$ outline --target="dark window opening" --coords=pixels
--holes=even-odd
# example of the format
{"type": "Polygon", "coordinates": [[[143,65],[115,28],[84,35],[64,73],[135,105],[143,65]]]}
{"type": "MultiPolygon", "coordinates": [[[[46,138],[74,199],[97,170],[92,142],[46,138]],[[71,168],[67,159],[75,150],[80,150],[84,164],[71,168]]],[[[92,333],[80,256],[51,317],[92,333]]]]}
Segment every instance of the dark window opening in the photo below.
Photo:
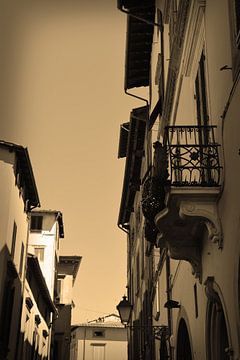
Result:
{"type": "Polygon", "coordinates": [[[197,285],[195,282],[194,287],[194,295],[195,311],[195,316],[197,319],[198,315],[198,304],[197,289],[197,285]]]}
{"type": "Polygon", "coordinates": [[[40,215],[36,216],[34,215],[35,216],[31,216],[31,221],[30,230],[33,231],[41,231],[42,229],[43,216],[38,216],[40,215]]]}
{"type": "Polygon", "coordinates": [[[226,349],[229,349],[229,345],[227,329],[225,317],[224,313],[220,299],[216,292],[216,299],[208,301],[207,318],[207,360],[214,360],[216,359],[221,360],[229,360],[229,355],[226,349]]]}
{"type": "Polygon", "coordinates": [[[0,322],[0,342],[1,354],[5,354],[7,357],[9,341],[11,326],[12,321],[12,317],[14,298],[15,289],[12,284],[12,283],[11,279],[10,281],[6,281],[4,291],[3,297],[2,310],[0,322]]]}
{"type": "Polygon", "coordinates": [[[195,85],[197,114],[197,122],[199,126],[207,126],[209,118],[208,113],[207,97],[206,90],[206,84],[205,63],[205,55],[202,53],[199,63],[197,74],[195,81],[195,85]]]}
{"type": "Polygon", "coordinates": [[[179,325],[177,343],[177,360],[192,360],[192,353],[191,348],[189,335],[186,323],[183,319],[181,319],[179,325]]]}
{"type": "Polygon", "coordinates": [[[17,230],[17,226],[14,220],[12,235],[12,239],[11,252],[11,257],[14,258],[15,249],[16,241],[17,230]]]}
{"type": "Polygon", "coordinates": [[[23,267],[24,251],[24,245],[22,242],[21,249],[20,260],[19,273],[20,278],[22,275],[23,267]]]}
{"type": "Polygon", "coordinates": [[[103,331],[93,331],[93,337],[105,337],[105,332],[103,331]]]}

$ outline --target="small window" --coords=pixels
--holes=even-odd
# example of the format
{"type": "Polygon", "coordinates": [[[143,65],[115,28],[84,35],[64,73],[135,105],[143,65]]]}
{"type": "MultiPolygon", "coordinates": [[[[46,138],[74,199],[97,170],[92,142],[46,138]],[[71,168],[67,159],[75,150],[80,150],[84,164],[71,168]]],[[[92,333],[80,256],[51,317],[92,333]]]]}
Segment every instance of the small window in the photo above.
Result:
{"type": "Polygon", "coordinates": [[[11,255],[13,259],[14,257],[15,250],[16,240],[17,230],[17,226],[14,220],[12,235],[12,240],[11,251],[11,255]]]}
{"type": "Polygon", "coordinates": [[[198,318],[198,298],[197,289],[197,285],[195,282],[194,287],[194,296],[195,312],[195,318],[198,318]]]}
{"type": "Polygon", "coordinates": [[[24,245],[22,242],[21,247],[20,262],[19,270],[19,274],[20,278],[22,276],[23,268],[24,251],[24,245]]]}
{"type": "Polygon", "coordinates": [[[34,248],[34,253],[38,259],[40,261],[38,262],[43,262],[44,260],[44,253],[45,249],[44,246],[39,246],[34,248]]]}
{"type": "Polygon", "coordinates": [[[38,232],[36,231],[41,231],[42,229],[43,216],[39,216],[39,215],[37,216],[33,215],[35,216],[31,216],[31,221],[30,230],[33,231],[38,232]]]}
{"type": "Polygon", "coordinates": [[[105,331],[100,330],[102,331],[98,330],[94,330],[93,333],[93,337],[105,337],[105,331]]]}

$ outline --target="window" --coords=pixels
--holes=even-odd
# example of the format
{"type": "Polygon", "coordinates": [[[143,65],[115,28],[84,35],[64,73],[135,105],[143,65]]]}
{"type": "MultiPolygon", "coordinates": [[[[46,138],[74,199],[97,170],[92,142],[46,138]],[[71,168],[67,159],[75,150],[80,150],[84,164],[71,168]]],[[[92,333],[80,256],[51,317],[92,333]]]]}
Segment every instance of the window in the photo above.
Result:
{"type": "Polygon", "coordinates": [[[44,253],[45,249],[44,246],[36,246],[38,247],[34,247],[34,254],[35,254],[39,261],[39,262],[43,262],[44,260],[44,253]]]}
{"type": "Polygon", "coordinates": [[[198,315],[198,302],[197,289],[197,285],[195,282],[194,287],[194,296],[195,312],[195,316],[197,319],[198,315]]]}
{"type": "Polygon", "coordinates": [[[93,337],[105,337],[105,331],[94,330],[93,333],[93,337]]]}
{"type": "Polygon", "coordinates": [[[135,269],[136,271],[136,293],[137,295],[140,289],[140,257],[138,252],[136,259],[135,269]]]}
{"type": "Polygon", "coordinates": [[[156,290],[155,294],[156,304],[156,311],[155,320],[158,321],[160,317],[160,296],[159,283],[159,279],[156,283],[156,290]]]}
{"type": "Polygon", "coordinates": [[[230,7],[230,22],[231,38],[232,58],[232,63],[233,75],[234,79],[237,76],[240,65],[240,4],[239,0],[231,0],[229,1],[230,7]]]}
{"type": "Polygon", "coordinates": [[[23,267],[24,251],[24,245],[22,242],[21,247],[20,261],[19,270],[19,276],[21,277],[22,275],[23,267]]]}
{"type": "Polygon", "coordinates": [[[17,230],[17,226],[14,220],[12,235],[12,240],[11,251],[11,255],[13,259],[14,257],[15,250],[16,240],[17,230]]]}
{"type": "Polygon", "coordinates": [[[42,228],[43,216],[36,215],[32,215],[34,216],[31,216],[31,221],[30,230],[33,231],[37,232],[42,230],[42,228]]]}
{"type": "Polygon", "coordinates": [[[205,56],[202,52],[200,60],[196,78],[195,81],[195,97],[196,101],[197,121],[198,125],[200,126],[204,125],[204,126],[208,125],[208,121],[209,119],[208,115],[206,89],[206,85],[205,64],[205,56]]]}
{"type": "Polygon", "coordinates": [[[229,349],[229,345],[228,336],[225,317],[224,313],[220,299],[216,292],[216,299],[212,298],[208,303],[207,314],[207,360],[214,360],[216,359],[221,360],[225,360],[229,359],[228,352],[227,354],[227,349],[229,349]]]}
{"type": "Polygon", "coordinates": [[[3,358],[7,358],[8,348],[10,338],[10,334],[12,323],[13,308],[15,291],[12,280],[8,278],[5,283],[3,297],[2,307],[2,311],[0,321],[0,340],[1,354],[3,354],[3,358]]]}

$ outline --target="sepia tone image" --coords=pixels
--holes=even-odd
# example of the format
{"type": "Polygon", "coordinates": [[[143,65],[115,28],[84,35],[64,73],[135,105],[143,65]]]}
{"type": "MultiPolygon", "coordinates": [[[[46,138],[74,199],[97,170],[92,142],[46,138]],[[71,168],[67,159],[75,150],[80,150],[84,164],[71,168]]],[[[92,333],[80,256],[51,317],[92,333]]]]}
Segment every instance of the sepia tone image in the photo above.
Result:
{"type": "Polygon", "coordinates": [[[240,360],[240,193],[239,188],[240,164],[239,118],[240,86],[240,0],[22,0],[0,0],[0,301],[0,360],[240,360]]]}

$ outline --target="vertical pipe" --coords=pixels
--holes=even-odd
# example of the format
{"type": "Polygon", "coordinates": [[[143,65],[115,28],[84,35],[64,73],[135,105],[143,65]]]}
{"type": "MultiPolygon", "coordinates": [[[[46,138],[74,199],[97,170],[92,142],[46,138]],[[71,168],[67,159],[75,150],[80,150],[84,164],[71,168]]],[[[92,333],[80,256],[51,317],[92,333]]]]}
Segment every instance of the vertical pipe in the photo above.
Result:
{"type": "MultiPolygon", "coordinates": [[[[166,254],[166,275],[167,297],[167,301],[171,300],[171,292],[170,275],[170,259],[168,254],[166,254]]],[[[168,330],[169,328],[169,338],[172,334],[172,311],[169,307],[168,309],[167,307],[168,330]]],[[[171,346],[170,348],[170,360],[174,359],[173,358],[173,352],[171,346]]]]}

